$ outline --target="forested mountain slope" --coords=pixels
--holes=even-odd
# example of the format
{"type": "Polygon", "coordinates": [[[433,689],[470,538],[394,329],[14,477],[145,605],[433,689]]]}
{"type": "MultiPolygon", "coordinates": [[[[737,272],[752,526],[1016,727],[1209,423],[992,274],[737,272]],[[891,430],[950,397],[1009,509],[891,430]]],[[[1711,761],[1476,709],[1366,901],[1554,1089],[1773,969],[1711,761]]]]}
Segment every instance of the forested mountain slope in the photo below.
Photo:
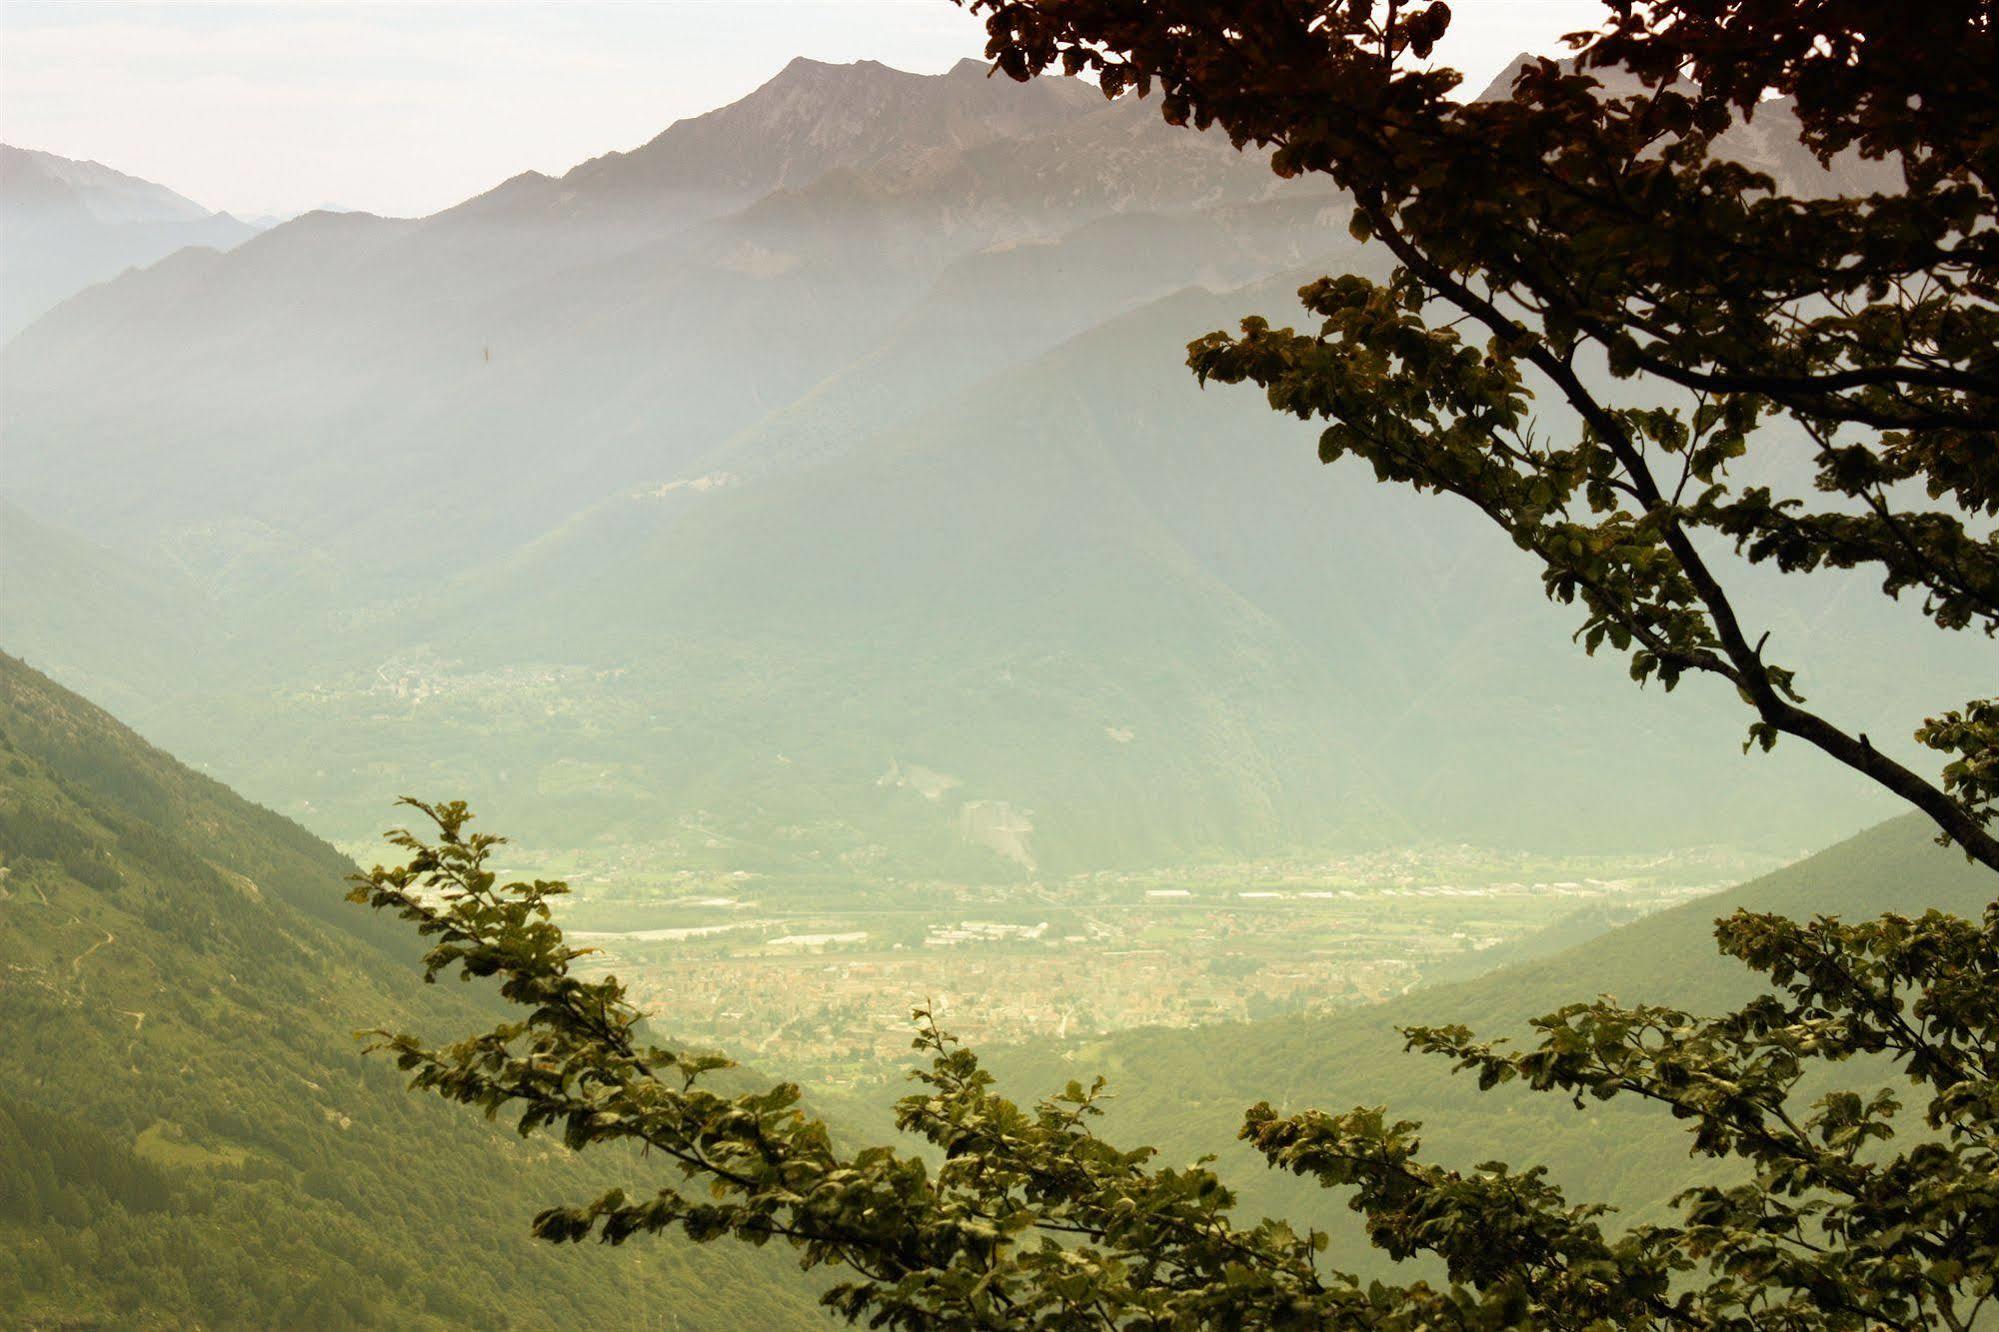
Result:
{"type": "Polygon", "coordinates": [[[397,926],[342,901],[347,862],[301,829],[192,772],[11,656],[0,659],[0,1026],[0,1318],[11,1326],[412,1327],[793,1327],[819,1322],[812,1295],[788,1263],[734,1248],[556,1249],[528,1238],[527,1221],[540,1207],[600,1190],[622,1162],[578,1159],[402,1090],[402,1078],[384,1059],[363,1057],[353,1031],[382,1022],[445,1032],[471,1030],[487,1011],[462,989],[420,986],[415,942],[397,926]]]}
{"type": "MultiPolygon", "coordinates": [[[[1234,1141],[1244,1108],[1261,1099],[1287,1111],[1385,1105],[1392,1117],[1422,1122],[1426,1158],[1460,1169],[1499,1159],[1517,1168],[1546,1164],[1574,1201],[1607,1200],[1622,1208],[1625,1221],[1646,1219],[1679,1189],[1717,1174],[1711,1162],[1688,1158],[1689,1137],[1664,1111],[1621,1101],[1575,1107],[1560,1096],[1537,1095],[1514,1084],[1481,1094],[1469,1076],[1452,1076],[1447,1062],[1403,1052],[1400,1026],[1462,1023],[1488,1036],[1520,1036],[1529,1019],[1606,993],[1625,1003],[1662,1003],[1700,1014],[1717,1014],[1755,994],[1757,977],[1715,950],[1712,921],[1737,909],[1861,919],[1889,912],[1914,915],[1933,907],[1975,917],[1999,894],[1999,880],[1958,853],[1934,845],[1931,825],[1913,814],[1876,827],[1763,878],[1616,929],[1560,954],[1333,1017],[1127,1033],[1061,1050],[1045,1047],[988,1053],[1008,1094],[1029,1099],[1080,1075],[1105,1074],[1115,1095],[1103,1133],[1121,1145],[1154,1144],[1170,1162],[1217,1151],[1225,1176],[1244,1191],[1247,1209],[1313,1222],[1333,1232],[1337,1261],[1379,1270],[1384,1260],[1368,1251],[1340,1197],[1270,1173],[1256,1155],[1234,1141]]],[[[1834,1070],[1837,1085],[1869,1090],[1882,1082],[1881,1070],[1853,1065],[1834,1070]]]]}

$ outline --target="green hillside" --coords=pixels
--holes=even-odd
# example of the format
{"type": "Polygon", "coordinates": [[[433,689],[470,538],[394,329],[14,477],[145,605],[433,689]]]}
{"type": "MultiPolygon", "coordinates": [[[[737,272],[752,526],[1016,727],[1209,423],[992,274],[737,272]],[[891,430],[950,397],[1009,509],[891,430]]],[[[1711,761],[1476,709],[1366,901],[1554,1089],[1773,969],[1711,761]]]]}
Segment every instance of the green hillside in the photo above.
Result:
{"type": "Polygon", "coordinates": [[[12,657],[0,655],[0,1017],[9,1038],[0,1044],[0,1322],[31,1327],[549,1327],[581,1323],[674,1328],[797,1327],[819,1322],[810,1291],[788,1264],[733,1248],[553,1249],[528,1239],[527,1220],[539,1207],[601,1188],[619,1161],[580,1161],[404,1091],[392,1066],[362,1056],[352,1032],[384,1021],[440,1031],[469,1030],[482,1020],[476,995],[418,985],[414,939],[341,899],[349,863],[300,828],[190,771],[12,657]]]}
{"type": "MultiPolygon", "coordinates": [[[[1573,1197],[1612,1201],[1638,1220],[1695,1179],[1712,1178],[1712,1164],[1687,1157],[1688,1137],[1663,1111],[1618,1101],[1577,1110],[1564,1100],[1511,1086],[1480,1094],[1469,1077],[1453,1077],[1446,1062],[1403,1052],[1398,1026],[1462,1022],[1490,1036],[1522,1031],[1528,1019],[1600,994],[1713,1014],[1753,994],[1756,977],[1715,950],[1711,922],[1738,907],[1802,917],[1824,914],[1855,918],[1936,908],[1978,914],[1999,890],[1991,874],[1933,843],[1928,823],[1912,815],[1881,825],[1762,879],[1614,930],[1573,949],[1460,983],[1421,990],[1390,1003],[1318,1020],[1285,1020],[1183,1031],[1149,1030],[1071,1046],[988,1053],[1008,1093],[1030,1097],[1085,1073],[1104,1073],[1115,1096],[1105,1135],[1124,1146],[1150,1142],[1175,1163],[1214,1151],[1251,1212],[1270,1212],[1331,1229],[1338,1261],[1378,1268],[1337,1196],[1270,1173],[1255,1154],[1233,1141],[1245,1107],[1261,1098],[1286,1111],[1385,1104],[1396,1117],[1421,1121],[1428,1157],[1460,1168],[1497,1158],[1519,1166],[1545,1163],[1573,1197]]],[[[1875,1074],[1854,1066],[1837,1072],[1841,1084],[1872,1086],[1875,1074]]]]}

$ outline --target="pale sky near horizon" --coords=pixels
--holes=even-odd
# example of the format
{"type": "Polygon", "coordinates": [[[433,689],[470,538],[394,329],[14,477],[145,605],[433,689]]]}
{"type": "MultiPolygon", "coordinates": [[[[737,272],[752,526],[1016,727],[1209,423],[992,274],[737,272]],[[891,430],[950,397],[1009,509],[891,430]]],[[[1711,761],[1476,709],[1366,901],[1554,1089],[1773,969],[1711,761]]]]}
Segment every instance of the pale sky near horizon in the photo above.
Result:
{"type": "MultiPolygon", "coordinates": [[[[140,3],[121,0],[0,0],[0,140],[109,166],[166,185],[209,207],[251,216],[333,204],[395,215],[422,215],[458,202],[526,169],[558,174],[589,157],[642,144],[675,120],[731,102],[760,85],[796,55],[841,63],[866,58],[913,72],[936,73],[983,50],[981,23],[944,0],[667,0],[561,4],[456,0],[390,4],[348,0],[280,0],[270,3],[140,3]]],[[[1554,52],[1561,33],[1595,23],[1598,0],[1463,0],[1443,55],[1479,87],[1520,50],[1554,52]]]]}

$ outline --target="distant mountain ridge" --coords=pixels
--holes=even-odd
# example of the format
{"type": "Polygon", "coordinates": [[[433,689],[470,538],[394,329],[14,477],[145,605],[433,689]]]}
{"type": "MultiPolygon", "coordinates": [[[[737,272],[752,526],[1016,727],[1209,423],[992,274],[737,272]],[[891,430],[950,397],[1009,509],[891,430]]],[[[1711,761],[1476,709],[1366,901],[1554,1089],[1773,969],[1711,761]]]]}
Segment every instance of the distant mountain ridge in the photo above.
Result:
{"type": "MultiPolygon", "coordinates": [[[[233,449],[232,426],[183,418],[191,410],[234,417],[245,403],[260,436],[306,432],[368,396],[371,416],[396,428],[411,397],[472,394],[460,414],[468,426],[495,409],[500,439],[531,424],[570,435],[604,462],[596,414],[642,395],[661,404],[652,421],[700,441],[677,451],[689,458],[818,382],[889,326],[947,265],[982,247],[1047,239],[1095,219],[1163,205],[1183,209],[1270,196],[1271,177],[1222,143],[1178,134],[1076,85],[901,74],[876,65],[828,66],[800,62],[734,107],[674,126],[639,152],[584,165],[566,177],[618,182],[592,198],[641,199],[643,204],[540,219],[533,209],[497,209],[494,195],[419,221],[309,214],[224,257],[193,255],[72,303],[9,358],[15,498],[58,522],[77,495],[39,465],[57,454],[36,444],[48,424],[69,438],[79,424],[123,454],[184,430],[233,449]],[[787,143],[815,144],[827,136],[808,89],[836,105],[875,105],[883,88],[958,139],[954,125],[1010,123],[979,110],[995,100],[1027,107],[1010,119],[1033,129],[1048,124],[1145,146],[1144,158],[1179,174],[1147,198],[1106,153],[1073,148],[1062,135],[1033,134],[955,150],[924,130],[836,135],[837,153],[766,171],[791,183],[727,218],[676,210],[675,199],[728,185],[692,169],[667,176],[639,168],[671,147],[685,166],[713,146],[706,123],[725,127],[752,111],[787,143]],[[67,390],[73,349],[138,367],[138,377],[95,406],[67,390]],[[310,385],[323,376],[336,394],[276,415],[263,407],[276,384],[310,385]],[[883,144],[928,144],[922,173],[884,166],[883,144]],[[218,382],[190,401],[181,388],[207,378],[218,382]],[[136,433],[124,417],[127,404],[150,418],[136,433]],[[505,371],[466,379],[492,355],[505,371]],[[557,409],[519,404],[530,392],[557,409]],[[487,407],[496,387],[509,405],[487,407]]],[[[173,502],[181,484],[159,490],[143,467],[113,476],[109,504],[173,502]]],[[[547,476],[533,481],[531,528],[547,526],[547,476]]],[[[603,495],[628,483],[610,474],[578,481],[603,495]]],[[[266,452],[261,466],[281,485],[291,462],[266,452]]],[[[344,447],[363,471],[372,464],[365,439],[344,447]]],[[[632,484],[669,461],[655,456],[630,473],[632,484]]],[[[642,419],[621,413],[616,432],[629,435],[642,419]]],[[[1310,213],[1277,225],[1311,227],[1310,213]]],[[[307,466],[342,465],[331,453],[307,466]]],[[[738,154],[720,153],[724,176],[738,154]]]]}
{"type": "Polygon", "coordinates": [[[0,144],[0,185],[11,208],[78,211],[102,223],[178,221],[196,220],[212,216],[215,212],[163,186],[113,170],[95,161],[79,161],[40,151],[0,144]]]}
{"type": "Polygon", "coordinates": [[[148,264],[188,244],[226,248],[256,233],[256,228],[224,213],[212,211],[166,187],[93,163],[0,143],[0,342],[5,340],[75,291],[116,276],[126,268],[148,264]]]}
{"type": "Polygon", "coordinates": [[[988,143],[1042,133],[1101,108],[1102,100],[1083,86],[1059,79],[1040,79],[1026,85],[988,77],[984,64],[967,59],[942,76],[911,74],[868,60],[839,65],[798,57],[758,89],[721,109],[679,121],[639,148],[590,159],[559,178],[561,187],[582,192],[630,193],[647,184],[656,189],[699,188],[751,199],[775,189],[802,186],[830,170],[910,163],[932,153],[963,151],[988,143]]]}

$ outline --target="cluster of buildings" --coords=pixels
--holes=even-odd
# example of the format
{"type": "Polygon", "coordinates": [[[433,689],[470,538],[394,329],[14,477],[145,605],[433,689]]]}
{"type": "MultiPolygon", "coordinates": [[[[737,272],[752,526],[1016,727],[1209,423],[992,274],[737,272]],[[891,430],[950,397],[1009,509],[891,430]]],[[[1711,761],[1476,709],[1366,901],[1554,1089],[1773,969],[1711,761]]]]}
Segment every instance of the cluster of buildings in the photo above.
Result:
{"type": "Polygon", "coordinates": [[[1194,965],[1164,948],[1114,949],[1066,948],[1038,954],[953,957],[945,964],[931,954],[828,956],[807,966],[772,959],[718,958],[658,962],[626,975],[636,1001],[686,1040],[698,1040],[826,1082],[858,1081],[878,1075],[881,1064],[907,1056],[914,1031],[909,1015],[920,1006],[933,1012],[943,1029],[975,1045],[1091,1035],[1127,1027],[1238,1021],[1285,1012],[1305,1012],[1384,998],[1412,986],[1420,973],[1414,962],[1309,956],[1243,970],[1194,965]]]}
{"type": "Polygon", "coordinates": [[[573,932],[602,951],[590,964],[618,971],[640,1003],[679,1039],[722,1048],[772,1069],[830,1086],[872,1080],[910,1054],[912,1009],[928,1008],[947,1031],[976,1045],[1088,1037],[1126,1028],[1242,1021],[1384,1001],[1436,974],[1463,975],[1487,965],[1479,955],[1582,913],[1627,918],[1713,889],[1741,875],[1698,854],[1561,860],[1446,848],[1357,854],[1328,863],[1203,866],[1177,871],[1103,873],[1029,884],[858,885],[847,893],[760,876],[674,875],[649,899],[626,882],[593,904],[591,930],[573,932]],[[605,928],[611,918],[635,928],[605,928]]]}

